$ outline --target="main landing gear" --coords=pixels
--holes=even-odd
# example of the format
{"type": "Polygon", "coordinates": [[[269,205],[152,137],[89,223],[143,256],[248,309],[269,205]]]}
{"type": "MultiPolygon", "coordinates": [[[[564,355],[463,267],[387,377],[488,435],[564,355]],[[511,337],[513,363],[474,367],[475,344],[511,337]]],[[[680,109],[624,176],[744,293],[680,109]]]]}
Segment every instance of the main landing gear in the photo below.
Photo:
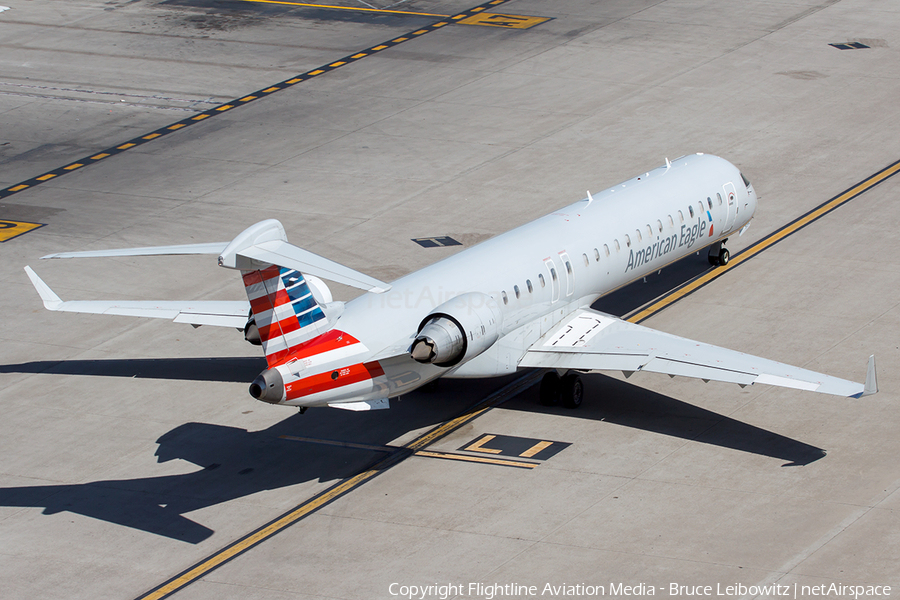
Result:
{"type": "Polygon", "coordinates": [[[582,380],[579,374],[574,372],[561,376],[554,370],[546,373],[541,380],[539,396],[541,404],[548,406],[553,406],[559,404],[567,408],[577,408],[582,404],[584,388],[582,380]]]}
{"type": "Polygon", "coordinates": [[[726,239],[710,246],[708,257],[709,263],[713,266],[723,266],[727,265],[730,259],[730,253],[724,246],[726,239]]]}

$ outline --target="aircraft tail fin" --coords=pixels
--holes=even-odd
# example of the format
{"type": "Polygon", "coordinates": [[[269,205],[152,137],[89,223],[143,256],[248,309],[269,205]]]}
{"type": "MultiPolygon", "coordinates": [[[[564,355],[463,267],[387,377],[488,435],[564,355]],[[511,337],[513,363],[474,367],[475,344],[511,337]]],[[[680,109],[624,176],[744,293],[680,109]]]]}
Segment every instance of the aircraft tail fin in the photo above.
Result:
{"type": "Polygon", "coordinates": [[[331,323],[314,295],[306,277],[297,270],[276,265],[271,265],[261,269],[241,271],[247,295],[250,302],[253,316],[268,363],[272,365],[287,357],[295,347],[329,330],[331,323]]]}

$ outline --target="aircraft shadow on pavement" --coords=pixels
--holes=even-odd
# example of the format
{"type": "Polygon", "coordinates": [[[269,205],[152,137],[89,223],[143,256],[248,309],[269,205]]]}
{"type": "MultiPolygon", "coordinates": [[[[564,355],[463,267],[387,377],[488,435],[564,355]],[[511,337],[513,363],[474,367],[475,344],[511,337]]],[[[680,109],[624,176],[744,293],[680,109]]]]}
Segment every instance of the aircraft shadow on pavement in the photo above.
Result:
{"type": "MultiPolygon", "coordinates": [[[[390,410],[354,413],[328,408],[311,409],[304,415],[296,413],[266,429],[258,431],[204,423],[185,423],[159,437],[156,453],[159,463],[180,459],[202,468],[188,473],[130,479],[96,481],[78,484],[0,488],[0,506],[44,507],[44,515],[66,511],[193,544],[213,536],[214,530],[183,515],[260,492],[308,482],[329,482],[353,476],[387,455],[380,451],[339,447],[282,439],[282,435],[346,441],[377,446],[385,445],[410,431],[440,423],[457,415],[472,403],[470,383],[450,382],[441,390],[429,393],[417,393],[407,400],[393,401],[390,410]]],[[[509,378],[490,382],[491,391],[503,385],[509,378]]],[[[311,496],[312,492],[303,491],[302,498],[311,496]]]]}
{"type": "MultiPolygon", "coordinates": [[[[156,454],[160,463],[180,458],[201,468],[184,474],[61,485],[0,488],[0,506],[43,507],[45,515],[66,511],[193,544],[209,538],[215,530],[183,516],[188,513],[265,491],[310,482],[328,482],[353,476],[386,455],[382,452],[300,442],[280,438],[286,435],[383,446],[409,432],[446,421],[464,411],[474,400],[510,381],[510,377],[480,382],[460,380],[443,381],[435,392],[416,392],[400,401],[392,401],[392,410],[358,413],[322,408],[291,416],[260,432],[204,423],[184,423],[159,438],[156,454]]],[[[808,464],[826,455],[821,449],[642,388],[601,375],[589,375],[584,406],[574,411],[537,405],[537,385],[502,405],[507,409],[566,414],[789,461],[785,466],[808,464]]],[[[234,382],[250,382],[266,365],[261,357],[225,358],[39,361],[14,365],[0,365],[0,373],[41,373],[234,382]]],[[[663,273],[626,287],[595,302],[595,308],[613,314],[623,315],[708,269],[704,254],[702,264],[695,255],[668,267],[663,273]]]]}
{"type": "MultiPolygon", "coordinates": [[[[583,376],[585,387],[585,401],[577,411],[560,407],[545,407],[538,404],[538,385],[502,406],[507,409],[561,414],[577,418],[590,419],[678,438],[699,443],[717,446],[787,461],[783,466],[800,466],[809,464],[824,457],[826,453],[823,449],[725,416],[709,410],[597,373],[583,376]]],[[[696,385],[705,385],[698,380],[696,385]]]]}

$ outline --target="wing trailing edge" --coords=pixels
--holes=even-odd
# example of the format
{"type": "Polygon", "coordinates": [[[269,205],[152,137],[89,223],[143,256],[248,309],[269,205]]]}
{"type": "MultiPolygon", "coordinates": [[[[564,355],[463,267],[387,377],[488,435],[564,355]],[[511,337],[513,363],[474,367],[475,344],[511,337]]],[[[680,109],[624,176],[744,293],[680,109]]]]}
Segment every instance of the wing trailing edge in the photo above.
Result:
{"type": "Polygon", "coordinates": [[[518,366],[586,371],[622,371],[626,373],[644,371],[745,385],[764,384],[849,397],[869,395],[877,391],[874,357],[870,357],[865,385],[759,357],[668,334],[638,325],[589,309],[583,309],[576,312],[533,345],[524,355],[518,366]]]}

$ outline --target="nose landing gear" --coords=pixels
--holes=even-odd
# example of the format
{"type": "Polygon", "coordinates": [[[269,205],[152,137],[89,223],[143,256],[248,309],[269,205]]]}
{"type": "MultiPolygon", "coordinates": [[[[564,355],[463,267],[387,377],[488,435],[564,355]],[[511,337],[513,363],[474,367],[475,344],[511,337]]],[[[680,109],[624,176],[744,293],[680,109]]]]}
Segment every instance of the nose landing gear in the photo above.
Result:
{"type": "Polygon", "coordinates": [[[709,265],[716,266],[723,266],[727,265],[730,259],[730,252],[723,246],[728,239],[725,239],[710,246],[708,257],[709,265]]]}

